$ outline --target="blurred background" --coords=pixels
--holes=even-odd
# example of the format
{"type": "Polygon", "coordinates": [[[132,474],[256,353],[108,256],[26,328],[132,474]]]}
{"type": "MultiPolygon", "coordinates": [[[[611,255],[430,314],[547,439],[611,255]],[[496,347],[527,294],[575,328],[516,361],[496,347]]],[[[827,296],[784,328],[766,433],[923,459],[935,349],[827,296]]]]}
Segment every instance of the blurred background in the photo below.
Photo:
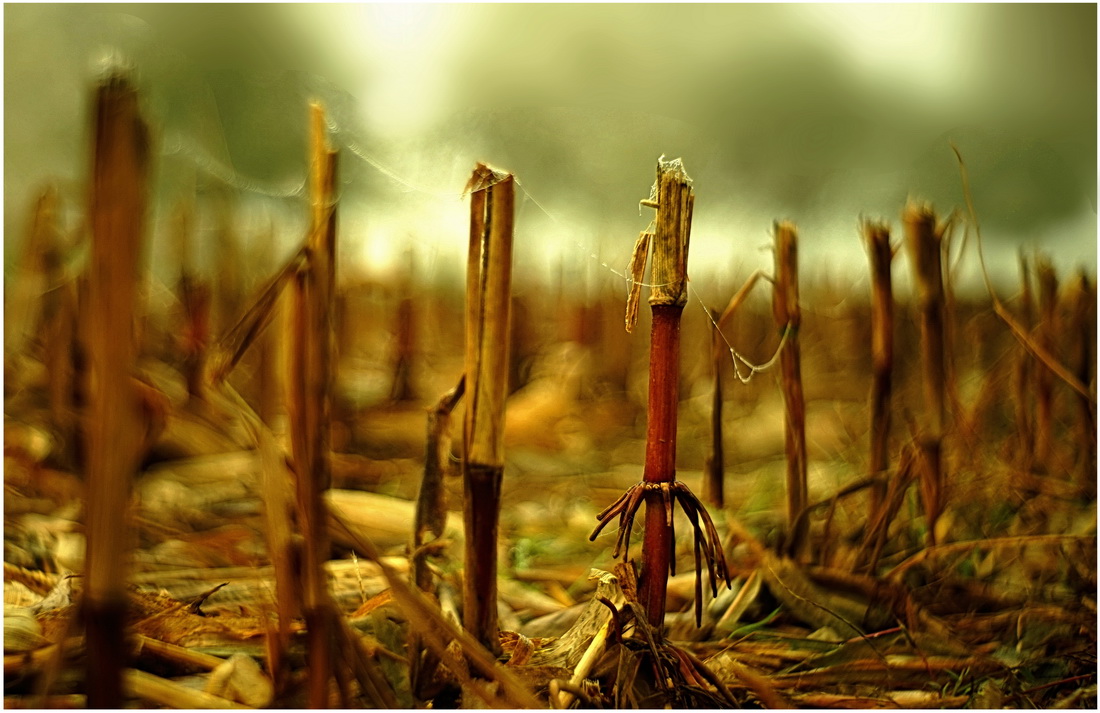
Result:
{"type": "MultiPolygon", "coordinates": [[[[856,229],[860,216],[889,219],[895,226],[907,195],[931,200],[941,215],[964,205],[953,141],[966,159],[990,267],[1003,285],[1015,284],[1017,246],[1042,247],[1061,270],[1096,266],[1096,5],[551,5],[380,4],[178,5],[158,4],[5,5],[4,12],[4,256],[9,279],[38,194],[47,180],[58,183],[70,225],[79,222],[88,156],[88,110],[93,79],[112,62],[133,64],[155,135],[155,196],[148,262],[165,282],[175,274],[163,232],[182,197],[199,195],[199,259],[217,227],[205,197],[230,196],[246,250],[257,225],[274,225],[271,238],[285,254],[300,239],[305,217],[306,101],[318,97],[329,111],[333,141],[342,148],[341,270],[366,276],[388,274],[411,252],[422,276],[460,283],[468,217],[460,192],[476,160],[514,171],[525,189],[517,209],[517,272],[552,277],[564,270],[618,283],[634,239],[652,216],[636,203],[649,191],[658,155],[682,156],[697,193],[690,266],[694,287],[723,302],[730,293],[723,274],[770,267],[771,221],[788,217],[801,227],[803,263],[849,284],[866,274],[866,257],[856,229]]],[[[958,286],[980,291],[976,259],[962,262],[958,286]]]]}

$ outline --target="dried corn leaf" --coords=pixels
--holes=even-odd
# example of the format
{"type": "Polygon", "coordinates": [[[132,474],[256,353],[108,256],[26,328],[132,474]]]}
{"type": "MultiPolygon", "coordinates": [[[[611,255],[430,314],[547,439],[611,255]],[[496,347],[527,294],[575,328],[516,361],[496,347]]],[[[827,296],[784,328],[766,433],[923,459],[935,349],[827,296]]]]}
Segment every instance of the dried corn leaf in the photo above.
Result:
{"type": "Polygon", "coordinates": [[[626,332],[631,333],[637,324],[638,312],[650,241],[654,237],[654,233],[642,231],[639,236],[634,246],[628,270],[630,277],[630,289],[627,302],[625,322],[626,332]]]}

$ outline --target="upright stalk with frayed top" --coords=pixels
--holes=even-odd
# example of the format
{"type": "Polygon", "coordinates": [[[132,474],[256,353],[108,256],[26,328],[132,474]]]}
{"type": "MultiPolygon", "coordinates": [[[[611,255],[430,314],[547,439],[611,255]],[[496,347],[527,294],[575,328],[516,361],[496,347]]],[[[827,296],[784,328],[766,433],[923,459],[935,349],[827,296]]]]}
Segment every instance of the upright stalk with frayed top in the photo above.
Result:
{"type": "Polygon", "coordinates": [[[294,282],[293,333],[289,363],[291,451],[296,473],[295,484],[299,530],[302,536],[300,579],[302,585],[301,606],[307,625],[307,649],[309,653],[309,702],[312,707],[323,708],[331,707],[329,693],[333,667],[335,624],[330,602],[324,565],[330,549],[324,493],[330,487],[329,444],[329,421],[333,366],[333,305],[335,274],[336,204],[335,197],[336,153],[327,146],[323,108],[314,103],[311,107],[311,227],[307,243],[308,263],[297,275],[294,282]]]}
{"type": "Polygon", "coordinates": [[[936,544],[935,526],[944,505],[944,480],[942,458],[942,444],[945,428],[946,360],[944,336],[944,296],[942,258],[942,227],[938,227],[931,207],[926,204],[909,203],[904,211],[903,221],[917,288],[920,325],[920,344],[925,410],[924,424],[918,442],[920,461],[921,492],[926,516],[929,544],[936,544]]]}
{"type": "Polygon", "coordinates": [[[787,343],[780,353],[780,365],[786,416],[785,431],[785,448],[787,461],[786,482],[788,525],[788,549],[796,558],[805,546],[808,520],[800,515],[808,503],[807,486],[807,467],[805,433],[805,402],[802,385],[799,334],[801,319],[799,296],[796,228],[791,222],[783,221],[775,223],[775,286],[773,296],[773,312],[776,323],[787,343]]]}
{"type": "Polygon", "coordinates": [[[83,612],[87,638],[87,698],[89,707],[108,709],[122,707],[122,671],[129,653],[125,635],[128,522],[127,515],[131,481],[139,466],[143,430],[139,399],[131,376],[137,357],[133,326],[146,203],[149,152],[147,128],[139,113],[137,92],[125,77],[112,76],[99,85],[96,96],[90,215],[92,240],[88,280],[88,352],[90,359],[90,400],[87,418],[87,550],[83,612]]]}
{"type": "Polygon", "coordinates": [[[890,400],[892,391],[894,310],[891,267],[894,250],[890,242],[889,228],[885,224],[866,221],[862,226],[871,265],[872,289],[871,314],[872,342],[872,384],[870,393],[871,425],[870,432],[871,436],[869,469],[872,480],[869,516],[873,519],[884,504],[887,485],[885,478],[889,464],[888,455],[888,443],[891,420],[890,400]]]}
{"type": "Polygon", "coordinates": [[[630,267],[633,288],[628,299],[626,325],[629,332],[635,324],[647,253],[652,255],[650,306],[652,311],[650,366],[646,456],[643,479],[597,516],[599,524],[589,538],[593,539],[617,515],[619,532],[614,554],[628,559],[630,534],[638,508],[644,501],[646,508],[640,598],[650,624],[657,633],[663,628],[667,590],[667,573],[675,574],[674,500],[679,502],[694,529],[696,621],[701,622],[702,592],[702,563],[707,563],[712,591],[716,594],[718,577],[730,581],[719,537],[705,508],[684,483],[677,481],[675,467],[679,374],[680,319],[688,297],[686,269],[694,198],[690,180],[679,159],[668,161],[658,159],[656,184],[650,198],[641,203],[657,210],[654,232],[643,232],[636,243],[630,267]]]}
{"type": "MultiPolygon", "coordinates": [[[[652,313],[649,391],[645,466],[643,480],[648,484],[675,482],[675,468],[680,350],[680,320],[687,298],[687,263],[694,195],[686,173],[678,162],[659,162],[657,178],[657,211],[656,228],[651,247],[651,295],[649,301],[652,313]]],[[[646,511],[644,539],[645,566],[642,572],[640,596],[650,623],[658,630],[663,625],[667,588],[666,571],[674,571],[675,546],[670,509],[666,511],[659,492],[650,490],[645,497],[646,511]]]]}
{"type": "Polygon", "coordinates": [[[471,200],[471,213],[466,292],[465,380],[466,404],[463,439],[465,562],[463,626],[491,652],[500,653],[497,608],[497,535],[504,464],[503,432],[509,372],[511,282],[515,177],[478,163],[466,188],[471,200]]]}

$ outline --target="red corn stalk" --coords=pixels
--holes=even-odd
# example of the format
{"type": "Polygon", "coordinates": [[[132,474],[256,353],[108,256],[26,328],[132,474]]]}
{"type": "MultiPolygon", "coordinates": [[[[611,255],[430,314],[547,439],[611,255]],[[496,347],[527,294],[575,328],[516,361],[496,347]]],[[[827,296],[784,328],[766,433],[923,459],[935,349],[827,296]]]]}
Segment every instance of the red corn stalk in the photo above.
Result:
{"type": "Polygon", "coordinates": [[[131,480],[139,465],[143,430],[138,395],[133,387],[132,372],[137,355],[133,326],[145,210],[149,147],[147,130],[139,112],[137,93],[126,78],[115,75],[101,82],[96,95],[91,200],[92,245],[88,279],[88,347],[91,391],[87,424],[87,551],[83,613],[87,642],[87,696],[89,708],[120,709],[122,701],[122,671],[129,653],[125,635],[126,588],[127,515],[131,480]]]}
{"type": "Polygon", "coordinates": [[[667,589],[666,573],[675,574],[674,502],[678,501],[694,529],[696,625],[702,621],[702,564],[706,562],[713,594],[717,592],[717,580],[722,577],[730,587],[730,579],[719,537],[704,506],[685,484],[675,479],[676,430],[679,378],[679,333],[682,310],[687,301],[687,260],[694,195],[680,159],[666,161],[658,159],[656,186],[650,198],[641,204],[658,209],[655,232],[643,232],[636,243],[630,265],[632,280],[625,321],[628,333],[636,323],[637,311],[647,254],[652,244],[651,345],[646,458],[643,481],[635,484],[596,517],[599,523],[590,536],[593,541],[614,517],[619,516],[619,532],[614,554],[628,559],[630,536],[637,510],[644,501],[646,508],[640,599],[651,628],[659,634],[663,627],[667,589]]]}
{"type": "MultiPolygon", "coordinates": [[[[694,195],[687,175],[679,161],[659,161],[657,173],[657,211],[656,228],[650,247],[652,258],[650,303],[652,313],[650,367],[646,454],[643,481],[647,483],[673,483],[675,476],[681,316],[687,300],[687,264],[694,195]]],[[[674,571],[675,544],[671,527],[672,511],[654,490],[645,495],[646,512],[640,599],[646,610],[649,623],[658,631],[663,627],[667,589],[666,571],[674,571]]]]}
{"type": "Polygon", "coordinates": [[[903,220],[918,293],[918,306],[920,318],[922,375],[925,401],[925,417],[921,435],[918,440],[921,490],[927,522],[929,544],[936,544],[935,526],[944,505],[944,479],[941,450],[945,424],[945,405],[946,381],[944,329],[944,298],[942,260],[942,226],[937,228],[935,214],[927,204],[909,203],[904,211],[903,220]]]}
{"type": "Polygon", "coordinates": [[[797,255],[797,234],[795,226],[789,222],[784,221],[775,223],[776,257],[775,286],[773,297],[773,314],[777,325],[788,341],[780,353],[780,365],[786,415],[785,431],[787,511],[789,532],[788,551],[797,558],[805,546],[809,520],[799,516],[808,503],[805,431],[805,403],[802,384],[799,333],[801,318],[799,298],[797,255]]]}
{"type": "Polygon", "coordinates": [[[862,227],[871,263],[872,283],[871,321],[872,325],[872,384],[870,393],[871,435],[869,471],[874,480],[871,490],[869,516],[872,520],[883,506],[887,488],[886,475],[888,467],[888,445],[891,417],[890,402],[892,389],[894,309],[892,290],[891,264],[894,250],[890,243],[889,227],[884,224],[865,221],[862,227]]]}
{"type": "Polygon", "coordinates": [[[471,199],[470,241],[467,266],[465,367],[466,405],[463,440],[465,554],[463,626],[491,652],[500,654],[497,607],[497,534],[504,463],[503,450],[503,430],[508,380],[512,252],[514,209],[514,178],[510,173],[498,172],[480,162],[475,168],[466,189],[471,199]]]}

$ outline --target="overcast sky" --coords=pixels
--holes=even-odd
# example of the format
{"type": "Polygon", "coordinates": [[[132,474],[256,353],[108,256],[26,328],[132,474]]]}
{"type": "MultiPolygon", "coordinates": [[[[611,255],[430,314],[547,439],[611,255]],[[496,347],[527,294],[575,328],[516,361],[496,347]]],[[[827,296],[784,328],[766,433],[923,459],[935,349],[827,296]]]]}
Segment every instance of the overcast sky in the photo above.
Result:
{"type": "MultiPolygon", "coordinates": [[[[429,265],[464,255],[466,208],[458,196],[476,160],[514,171],[533,200],[519,205],[517,261],[625,265],[633,240],[652,215],[636,203],[648,193],[658,155],[682,156],[697,194],[690,263],[692,273],[771,265],[766,246],[773,219],[790,218],[800,226],[804,269],[866,272],[856,227],[860,215],[890,219],[900,237],[898,215],[908,195],[931,200],[942,215],[963,203],[952,140],[969,165],[977,211],[995,268],[1013,277],[1016,245],[1044,247],[1064,271],[1075,265],[1096,266],[1096,5],[427,5],[406,3],[391,5],[4,5],[5,265],[23,232],[31,197],[46,180],[59,180],[76,211],[88,159],[86,118],[91,84],[107,56],[131,61],[159,142],[158,200],[170,206],[185,192],[227,180],[247,195],[250,206],[278,216],[289,246],[303,211],[291,194],[305,176],[306,101],[316,96],[328,107],[342,157],[345,263],[386,265],[404,244],[413,244],[429,265]]],[[[150,220],[158,234],[167,211],[159,207],[150,220]]]]}

